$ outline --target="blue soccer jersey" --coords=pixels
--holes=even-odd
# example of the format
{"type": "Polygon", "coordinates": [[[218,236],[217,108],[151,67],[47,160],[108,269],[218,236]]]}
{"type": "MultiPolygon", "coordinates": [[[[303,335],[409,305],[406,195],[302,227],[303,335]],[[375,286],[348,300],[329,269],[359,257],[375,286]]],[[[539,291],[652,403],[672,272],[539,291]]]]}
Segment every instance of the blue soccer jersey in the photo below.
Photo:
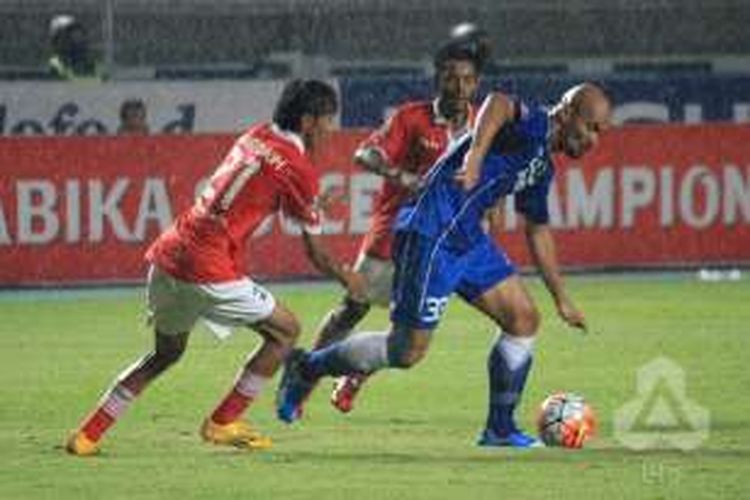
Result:
{"type": "Polygon", "coordinates": [[[413,328],[432,329],[437,325],[450,295],[456,292],[470,302],[514,273],[515,268],[503,251],[494,244],[480,226],[485,212],[505,196],[514,195],[517,210],[536,223],[547,223],[549,218],[547,199],[554,171],[549,152],[549,119],[546,110],[517,104],[517,118],[499,131],[482,165],[479,183],[467,193],[454,178],[461,165],[472,140],[470,133],[463,137],[437,161],[428,174],[426,185],[415,198],[402,207],[395,224],[396,240],[393,256],[395,265],[391,317],[394,322],[413,328]]]}
{"type": "Polygon", "coordinates": [[[481,225],[483,214],[505,196],[514,195],[517,210],[535,223],[546,223],[549,217],[547,198],[554,171],[549,153],[548,138],[550,128],[547,110],[537,107],[529,107],[517,102],[517,119],[503,127],[498,134],[482,165],[480,179],[475,187],[467,193],[454,178],[471,143],[472,135],[467,134],[442,156],[429,171],[424,189],[412,200],[404,205],[400,211],[394,227],[396,231],[414,231],[428,237],[442,240],[441,244],[462,252],[468,251],[474,246],[480,243],[484,235],[481,225]]]}

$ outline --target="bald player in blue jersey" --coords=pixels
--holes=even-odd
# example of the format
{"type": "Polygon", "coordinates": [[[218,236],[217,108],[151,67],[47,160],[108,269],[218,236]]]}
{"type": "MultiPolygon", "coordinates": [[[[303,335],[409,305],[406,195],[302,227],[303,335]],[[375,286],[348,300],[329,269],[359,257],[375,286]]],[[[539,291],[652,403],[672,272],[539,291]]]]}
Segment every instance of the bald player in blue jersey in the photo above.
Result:
{"type": "Polygon", "coordinates": [[[612,105],[604,90],[590,82],[571,87],[551,110],[530,106],[499,93],[490,94],[483,104],[474,130],[456,142],[430,169],[424,186],[400,211],[394,227],[395,239],[393,254],[395,272],[392,292],[391,329],[380,332],[362,332],[313,352],[294,351],[287,360],[277,396],[277,415],[289,424],[300,417],[299,408],[321,376],[357,373],[369,374],[386,367],[411,368],[423,358],[450,296],[455,292],[497,324],[500,332],[488,358],[489,408],[486,423],[477,443],[483,446],[506,446],[524,448],[540,445],[537,440],[518,429],[513,416],[532,364],[532,350],[540,321],[539,312],[512,262],[481,228],[482,215],[504,197],[514,195],[516,210],[525,217],[524,227],[530,252],[562,319],[571,326],[585,329],[585,318],[567,294],[559,269],[549,222],[547,198],[555,170],[550,155],[558,152],[577,159],[596,145],[600,137],[610,126],[612,105]]]}

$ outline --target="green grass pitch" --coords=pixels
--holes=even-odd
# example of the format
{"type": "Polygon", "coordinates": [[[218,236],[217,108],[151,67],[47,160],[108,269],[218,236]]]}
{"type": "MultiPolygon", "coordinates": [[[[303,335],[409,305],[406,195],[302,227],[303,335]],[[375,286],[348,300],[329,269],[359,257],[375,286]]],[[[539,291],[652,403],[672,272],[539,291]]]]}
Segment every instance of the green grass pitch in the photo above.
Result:
{"type": "MultiPolygon", "coordinates": [[[[341,416],[328,407],[329,381],[323,383],[308,406],[304,422],[287,427],[275,420],[273,409],[275,380],[249,414],[251,420],[276,440],[273,450],[254,453],[205,445],[196,434],[201,421],[228,388],[238,367],[257,341],[255,334],[241,331],[222,344],[198,327],[182,362],[146,392],[105,439],[101,456],[85,459],[67,456],[59,447],[65,435],[92,406],[113,376],[146,349],[152,337],[144,325],[140,292],[38,295],[3,292],[0,304],[0,499],[339,499],[392,499],[647,498],[750,498],[750,281],[704,283],[687,276],[668,278],[650,275],[638,278],[570,277],[569,289],[588,317],[593,333],[585,337],[565,327],[555,315],[544,289],[534,280],[528,280],[544,316],[534,367],[522,406],[521,423],[531,430],[536,407],[547,392],[561,389],[583,393],[595,407],[600,422],[600,434],[582,451],[545,449],[520,451],[476,448],[473,443],[485,416],[485,358],[494,335],[493,324],[457,300],[451,302],[426,360],[410,371],[381,373],[373,379],[352,415],[341,416]],[[614,433],[615,412],[636,397],[636,371],[657,357],[666,357],[684,370],[687,397],[710,412],[709,438],[696,450],[627,449],[614,433]]],[[[306,329],[301,344],[308,345],[317,322],[338,297],[334,286],[277,287],[277,296],[298,313],[306,329]]],[[[374,311],[362,326],[377,330],[387,325],[385,311],[374,311]]]]}

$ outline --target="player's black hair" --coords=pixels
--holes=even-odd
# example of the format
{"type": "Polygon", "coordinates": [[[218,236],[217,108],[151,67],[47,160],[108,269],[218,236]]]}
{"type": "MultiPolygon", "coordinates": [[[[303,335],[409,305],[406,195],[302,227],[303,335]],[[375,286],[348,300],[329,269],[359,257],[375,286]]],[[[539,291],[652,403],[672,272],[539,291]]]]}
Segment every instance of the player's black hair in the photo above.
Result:
{"type": "Polygon", "coordinates": [[[472,62],[478,73],[481,73],[489,60],[491,56],[491,44],[488,33],[472,24],[468,23],[464,23],[455,27],[449,39],[443,43],[435,54],[433,61],[435,70],[440,71],[445,63],[450,60],[460,60],[472,62]]]}
{"type": "Polygon", "coordinates": [[[306,80],[296,79],[289,82],[284,88],[273,113],[273,122],[282,129],[299,132],[301,127],[301,120],[304,115],[309,115],[316,117],[337,113],[338,107],[338,100],[334,88],[327,83],[317,80],[306,80]]]}

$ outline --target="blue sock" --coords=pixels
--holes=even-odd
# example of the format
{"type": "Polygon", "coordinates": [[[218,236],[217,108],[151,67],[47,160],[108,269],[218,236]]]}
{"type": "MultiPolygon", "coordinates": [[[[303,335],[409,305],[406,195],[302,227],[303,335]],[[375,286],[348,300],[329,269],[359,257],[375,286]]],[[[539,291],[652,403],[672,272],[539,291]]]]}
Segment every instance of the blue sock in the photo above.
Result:
{"type": "Polygon", "coordinates": [[[316,379],[326,375],[337,376],[355,373],[371,373],[383,367],[388,365],[387,332],[363,332],[310,353],[305,360],[304,367],[305,376],[311,379],[316,379]]]}
{"type": "Polygon", "coordinates": [[[532,364],[531,347],[531,338],[519,340],[504,334],[493,347],[488,359],[489,391],[489,405],[486,428],[502,438],[517,430],[514,418],[514,412],[523,391],[532,364]]]}

